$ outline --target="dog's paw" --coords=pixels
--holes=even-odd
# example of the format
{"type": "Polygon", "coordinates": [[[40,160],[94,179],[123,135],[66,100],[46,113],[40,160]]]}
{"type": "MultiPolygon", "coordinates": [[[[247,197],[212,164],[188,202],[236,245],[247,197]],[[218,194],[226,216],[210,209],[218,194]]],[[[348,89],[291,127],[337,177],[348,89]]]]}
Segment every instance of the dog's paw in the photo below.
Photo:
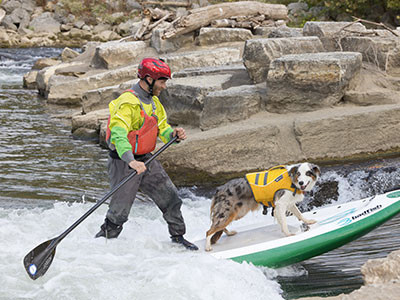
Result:
{"type": "Polygon", "coordinates": [[[308,225],[311,225],[316,223],[318,221],[314,220],[304,220],[304,223],[308,225]]]}
{"type": "Polygon", "coordinates": [[[231,231],[225,230],[224,232],[229,236],[233,236],[233,235],[237,234],[237,231],[231,231]]]}
{"type": "Polygon", "coordinates": [[[290,236],[294,236],[296,234],[288,232],[284,232],[285,236],[290,237],[290,236]]]}
{"type": "Polygon", "coordinates": [[[212,251],[212,247],[205,247],[205,251],[210,252],[208,251],[212,251]]]}

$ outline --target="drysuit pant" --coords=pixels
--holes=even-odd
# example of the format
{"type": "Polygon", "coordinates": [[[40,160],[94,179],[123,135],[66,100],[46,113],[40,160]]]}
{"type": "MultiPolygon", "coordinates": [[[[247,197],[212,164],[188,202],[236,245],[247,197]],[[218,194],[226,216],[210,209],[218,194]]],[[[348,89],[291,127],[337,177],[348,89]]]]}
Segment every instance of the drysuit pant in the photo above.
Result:
{"type": "MultiPolygon", "coordinates": [[[[118,225],[121,225],[128,220],[129,214],[137,193],[139,189],[153,200],[163,214],[163,217],[167,223],[170,235],[172,236],[185,234],[185,226],[183,217],[181,211],[182,202],[177,193],[177,189],[161,165],[160,162],[154,159],[147,167],[147,170],[143,173],[136,175],[116,191],[116,193],[112,196],[106,217],[112,222],[118,225]]],[[[108,157],[108,171],[111,188],[112,189],[133,172],[135,171],[129,167],[127,163],[119,159],[108,157]]],[[[143,160],[150,158],[152,154],[148,154],[143,157],[143,160]]]]}

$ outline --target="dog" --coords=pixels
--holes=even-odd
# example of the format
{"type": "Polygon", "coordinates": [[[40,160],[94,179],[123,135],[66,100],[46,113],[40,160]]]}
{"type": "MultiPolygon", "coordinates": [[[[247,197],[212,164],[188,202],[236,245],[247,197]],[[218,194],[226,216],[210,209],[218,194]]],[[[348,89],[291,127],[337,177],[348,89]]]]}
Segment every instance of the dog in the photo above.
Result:
{"type": "Polygon", "coordinates": [[[240,219],[246,215],[249,211],[254,211],[259,209],[260,205],[264,205],[264,214],[266,214],[266,207],[273,207],[273,214],[283,233],[287,236],[295,235],[289,232],[286,220],[286,213],[291,212],[301,221],[308,225],[314,224],[317,221],[305,219],[295,204],[304,200],[304,193],[311,191],[321,174],[320,168],[314,164],[305,162],[303,163],[287,166],[277,166],[262,172],[246,174],[245,178],[240,178],[231,180],[222,186],[218,188],[212,199],[210,210],[211,225],[210,229],[206,232],[206,242],[205,251],[212,251],[211,244],[215,244],[221,236],[223,232],[229,236],[236,234],[236,231],[230,231],[226,228],[232,221],[240,219]]]}

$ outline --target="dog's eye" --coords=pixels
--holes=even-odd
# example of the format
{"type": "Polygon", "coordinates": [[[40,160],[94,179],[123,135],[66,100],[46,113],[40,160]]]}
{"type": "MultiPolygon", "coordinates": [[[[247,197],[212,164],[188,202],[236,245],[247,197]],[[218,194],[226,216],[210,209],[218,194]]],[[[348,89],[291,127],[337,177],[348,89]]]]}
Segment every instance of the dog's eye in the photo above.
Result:
{"type": "Polygon", "coordinates": [[[310,171],[307,171],[306,174],[307,176],[312,177],[314,176],[314,173],[310,171]]]}

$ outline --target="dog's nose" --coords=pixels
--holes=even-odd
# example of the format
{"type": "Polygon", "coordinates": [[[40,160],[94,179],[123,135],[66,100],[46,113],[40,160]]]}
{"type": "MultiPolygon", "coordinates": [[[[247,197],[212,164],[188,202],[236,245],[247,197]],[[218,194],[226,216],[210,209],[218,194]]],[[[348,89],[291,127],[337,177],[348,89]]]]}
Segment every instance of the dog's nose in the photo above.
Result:
{"type": "Polygon", "coordinates": [[[300,186],[303,186],[304,184],[303,180],[302,182],[301,180],[299,183],[300,186]]]}

